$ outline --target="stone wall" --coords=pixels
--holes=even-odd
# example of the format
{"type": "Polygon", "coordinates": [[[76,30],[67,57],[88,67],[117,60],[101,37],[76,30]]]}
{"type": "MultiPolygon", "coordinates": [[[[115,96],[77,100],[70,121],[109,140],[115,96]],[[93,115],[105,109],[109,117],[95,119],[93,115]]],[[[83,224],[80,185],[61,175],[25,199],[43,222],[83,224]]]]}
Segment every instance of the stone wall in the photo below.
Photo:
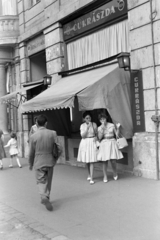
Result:
{"type": "MultiPolygon", "coordinates": [[[[152,41],[152,37],[150,13],[150,1],[146,0],[128,0],[129,18],[129,27],[130,31],[129,35],[129,39],[131,50],[131,69],[141,69],[143,76],[144,102],[145,119],[146,133],[140,133],[134,135],[133,142],[133,151],[134,171],[136,175],[156,179],[156,146],[155,129],[155,124],[151,119],[152,115],[155,115],[155,92],[154,73],[153,62],[152,41]]],[[[160,37],[159,33],[160,25],[160,0],[153,0],[153,12],[152,17],[154,17],[154,21],[153,25],[154,31],[154,45],[156,56],[155,55],[156,69],[156,79],[157,83],[158,109],[160,115],[160,37]]],[[[160,127],[159,130],[160,133],[160,127]]]]}

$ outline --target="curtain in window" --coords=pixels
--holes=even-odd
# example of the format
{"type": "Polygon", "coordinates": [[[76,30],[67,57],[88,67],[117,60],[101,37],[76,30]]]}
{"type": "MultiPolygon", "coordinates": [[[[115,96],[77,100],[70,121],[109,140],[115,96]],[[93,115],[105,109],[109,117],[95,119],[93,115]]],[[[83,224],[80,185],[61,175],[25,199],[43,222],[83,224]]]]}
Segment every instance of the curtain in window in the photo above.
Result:
{"type": "Polygon", "coordinates": [[[17,15],[17,7],[16,3],[17,4],[16,0],[2,0],[2,15],[17,15]]]}
{"type": "Polygon", "coordinates": [[[67,44],[68,65],[69,69],[73,69],[79,67],[98,61],[108,58],[117,54],[121,52],[129,52],[128,35],[129,32],[128,27],[128,20],[126,20],[119,23],[113,25],[104,29],[102,29],[94,33],[67,44]]]}

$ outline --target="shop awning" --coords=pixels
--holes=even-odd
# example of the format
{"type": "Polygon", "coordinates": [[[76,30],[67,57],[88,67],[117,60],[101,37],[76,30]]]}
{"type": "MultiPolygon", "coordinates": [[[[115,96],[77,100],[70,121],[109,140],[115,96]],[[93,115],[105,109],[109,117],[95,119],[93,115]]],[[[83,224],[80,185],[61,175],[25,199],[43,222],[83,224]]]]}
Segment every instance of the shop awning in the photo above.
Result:
{"type": "Polygon", "coordinates": [[[1,103],[7,103],[13,99],[15,99],[18,94],[21,94],[25,91],[29,90],[38,86],[42,85],[42,82],[41,84],[37,84],[26,87],[24,87],[20,88],[15,91],[0,98],[1,103]]]}
{"type": "Polygon", "coordinates": [[[106,108],[109,112],[114,122],[120,122],[123,128],[123,129],[127,129],[122,133],[128,138],[132,137],[132,118],[131,114],[130,91],[130,79],[129,72],[119,69],[118,64],[114,62],[114,64],[109,65],[92,70],[81,73],[76,74],[63,78],[53,85],[48,89],[32,99],[25,103],[21,105],[21,112],[25,113],[48,110],[71,107],[74,107],[74,99],[76,95],[79,103],[79,110],[91,110],[101,108],[106,108]]]}
{"type": "Polygon", "coordinates": [[[91,85],[98,81],[116,68],[117,68],[117,64],[113,64],[111,65],[110,65],[93,70],[80,73],[66,77],[63,78],[53,85],[51,87],[32,99],[27,102],[21,106],[22,113],[38,111],[63,108],[72,107],[74,107],[74,99],[77,94],[91,85]]]}

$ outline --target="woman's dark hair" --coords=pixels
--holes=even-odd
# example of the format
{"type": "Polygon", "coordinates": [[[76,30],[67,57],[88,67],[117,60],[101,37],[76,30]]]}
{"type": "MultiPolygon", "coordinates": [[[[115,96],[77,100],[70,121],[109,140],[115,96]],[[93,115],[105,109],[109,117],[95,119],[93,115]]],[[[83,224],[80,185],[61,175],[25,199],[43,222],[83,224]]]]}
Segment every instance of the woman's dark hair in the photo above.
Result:
{"type": "Polygon", "coordinates": [[[83,118],[84,118],[89,115],[92,119],[92,115],[90,111],[85,111],[83,114],[83,118]]]}
{"type": "Polygon", "coordinates": [[[37,118],[37,122],[39,126],[44,126],[47,121],[47,117],[44,115],[39,115],[37,118]]]}
{"type": "Polygon", "coordinates": [[[98,115],[98,119],[101,120],[101,118],[105,118],[107,121],[108,117],[105,113],[101,113],[98,115]]]}
{"type": "Polygon", "coordinates": [[[10,134],[11,138],[15,138],[17,141],[17,137],[16,133],[13,132],[10,134]]]}

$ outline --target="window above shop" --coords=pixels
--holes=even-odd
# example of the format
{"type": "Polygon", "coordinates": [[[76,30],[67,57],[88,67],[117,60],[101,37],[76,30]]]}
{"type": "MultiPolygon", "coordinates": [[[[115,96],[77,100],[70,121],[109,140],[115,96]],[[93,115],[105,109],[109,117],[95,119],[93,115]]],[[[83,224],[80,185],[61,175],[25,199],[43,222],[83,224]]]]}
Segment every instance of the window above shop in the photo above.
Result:
{"type": "Polygon", "coordinates": [[[17,1],[15,0],[0,0],[0,16],[17,15],[17,1]]]}
{"type": "Polygon", "coordinates": [[[31,0],[31,7],[35,5],[41,1],[42,0],[31,0]]]}

